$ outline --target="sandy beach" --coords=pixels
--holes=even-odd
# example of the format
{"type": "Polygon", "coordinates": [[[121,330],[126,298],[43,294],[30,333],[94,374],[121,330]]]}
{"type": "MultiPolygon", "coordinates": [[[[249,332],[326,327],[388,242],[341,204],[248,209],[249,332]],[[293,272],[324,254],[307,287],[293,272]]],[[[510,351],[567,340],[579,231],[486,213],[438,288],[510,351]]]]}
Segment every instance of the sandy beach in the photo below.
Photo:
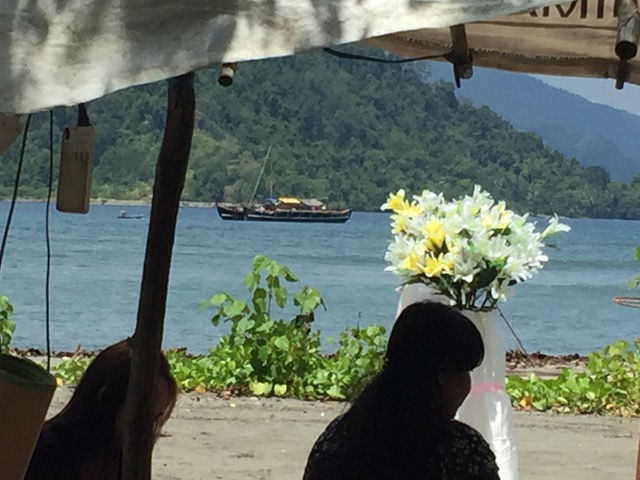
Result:
{"type": "MultiPolygon", "coordinates": [[[[175,411],[155,449],[154,460],[154,480],[203,480],[207,479],[250,480],[300,480],[307,456],[315,439],[329,421],[344,410],[344,404],[333,402],[308,402],[284,399],[235,398],[224,400],[212,394],[181,394],[175,411]]],[[[516,423],[519,440],[521,480],[581,480],[630,479],[634,476],[637,445],[638,419],[607,417],[562,415],[516,412],[516,423]]],[[[70,388],[61,388],[56,394],[49,414],[58,411],[70,397],[70,388]]]]}

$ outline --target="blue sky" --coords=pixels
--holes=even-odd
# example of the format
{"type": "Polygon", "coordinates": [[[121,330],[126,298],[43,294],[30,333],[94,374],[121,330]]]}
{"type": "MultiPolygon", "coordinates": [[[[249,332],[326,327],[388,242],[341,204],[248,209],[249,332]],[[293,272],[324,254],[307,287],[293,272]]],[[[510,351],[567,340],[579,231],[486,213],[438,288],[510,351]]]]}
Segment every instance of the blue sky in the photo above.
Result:
{"type": "Polygon", "coordinates": [[[640,115],[640,87],[632,84],[625,84],[624,90],[615,90],[615,80],[611,79],[592,79],[535,75],[535,77],[552,86],[563,89],[582,96],[590,101],[603,104],[635,114],[640,115]]]}

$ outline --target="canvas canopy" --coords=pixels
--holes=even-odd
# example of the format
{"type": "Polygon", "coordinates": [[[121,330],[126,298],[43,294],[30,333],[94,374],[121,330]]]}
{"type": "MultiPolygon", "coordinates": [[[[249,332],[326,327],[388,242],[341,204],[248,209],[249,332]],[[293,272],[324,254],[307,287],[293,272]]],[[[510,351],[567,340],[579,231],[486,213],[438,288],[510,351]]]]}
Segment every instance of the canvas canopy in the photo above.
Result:
{"type": "Polygon", "coordinates": [[[308,199],[301,199],[301,203],[307,207],[318,208],[322,207],[324,205],[322,201],[321,201],[317,199],[312,198],[308,199]]]}
{"type": "Polygon", "coordinates": [[[399,32],[477,22],[533,9],[554,2],[546,0],[211,0],[15,0],[1,0],[0,8],[0,113],[23,113],[88,101],[125,87],[169,78],[222,62],[238,62],[292,54],[306,49],[357,41],[399,32]]]}
{"type": "Polygon", "coordinates": [[[279,199],[278,197],[278,202],[285,204],[287,204],[296,205],[302,203],[297,198],[291,197],[280,197],[279,199]]]}
{"type": "MultiPolygon", "coordinates": [[[[615,51],[619,26],[618,5],[624,5],[631,10],[626,12],[626,21],[637,21],[638,16],[636,1],[624,2],[617,0],[576,0],[565,4],[549,6],[514,15],[495,18],[491,20],[475,22],[466,26],[466,39],[473,64],[514,71],[556,75],[608,78],[617,78],[620,60],[615,51]]],[[[405,56],[445,55],[453,50],[452,33],[447,29],[423,29],[391,34],[371,39],[367,43],[405,56]]],[[[640,83],[640,59],[634,59],[629,62],[625,80],[634,83],[640,83]]]]}

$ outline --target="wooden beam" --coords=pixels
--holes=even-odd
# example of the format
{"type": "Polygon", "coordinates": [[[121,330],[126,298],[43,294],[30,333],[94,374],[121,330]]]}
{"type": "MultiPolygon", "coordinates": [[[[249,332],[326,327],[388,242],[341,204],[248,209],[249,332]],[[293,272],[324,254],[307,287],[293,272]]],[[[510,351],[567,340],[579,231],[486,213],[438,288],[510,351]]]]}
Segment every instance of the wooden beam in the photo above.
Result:
{"type": "Polygon", "coordinates": [[[457,89],[462,85],[460,83],[461,79],[469,79],[473,76],[472,60],[469,49],[465,25],[455,25],[450,27],[450,32],[452,40],[452,52],[448,55],[444,57],[454,65],[454,78],[457,89]]]}
{"type": "Polygon", "coordinates": [[[125,433],[123,457],[123,480],[149,480],[151,476],[151,462],[153,442],[154,390],[162,341],[170,267],[179,203],[186,175],[194,125],[195,99],[193,84],[193,73],[169,80],[167,114],[163,142],[157,161],[152,203],[135,333],[131,340],[131,369],[125,413],[125,433]]]}

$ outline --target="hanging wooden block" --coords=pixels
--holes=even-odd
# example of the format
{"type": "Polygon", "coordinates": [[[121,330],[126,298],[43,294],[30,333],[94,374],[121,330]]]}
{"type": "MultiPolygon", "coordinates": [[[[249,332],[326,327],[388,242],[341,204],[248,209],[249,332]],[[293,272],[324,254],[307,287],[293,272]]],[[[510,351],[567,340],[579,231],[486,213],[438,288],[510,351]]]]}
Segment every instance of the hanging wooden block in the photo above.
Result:
{"type": "Polygon", "coordinates": [[[18,115],[0,115],[0,154],[2,154],[13,142],[22,130],[22,125],[18,115]]]}
{"type": "Polygon", "coordinates": [[[57,209],[62,212],[73,213],[87,213],[89,209],[90,192],[92,168],[92,160],[94,151],[95,137],[94,126],[79,126],[65,129],[62,140],[60,165],[57,195],[57,209]]]}

